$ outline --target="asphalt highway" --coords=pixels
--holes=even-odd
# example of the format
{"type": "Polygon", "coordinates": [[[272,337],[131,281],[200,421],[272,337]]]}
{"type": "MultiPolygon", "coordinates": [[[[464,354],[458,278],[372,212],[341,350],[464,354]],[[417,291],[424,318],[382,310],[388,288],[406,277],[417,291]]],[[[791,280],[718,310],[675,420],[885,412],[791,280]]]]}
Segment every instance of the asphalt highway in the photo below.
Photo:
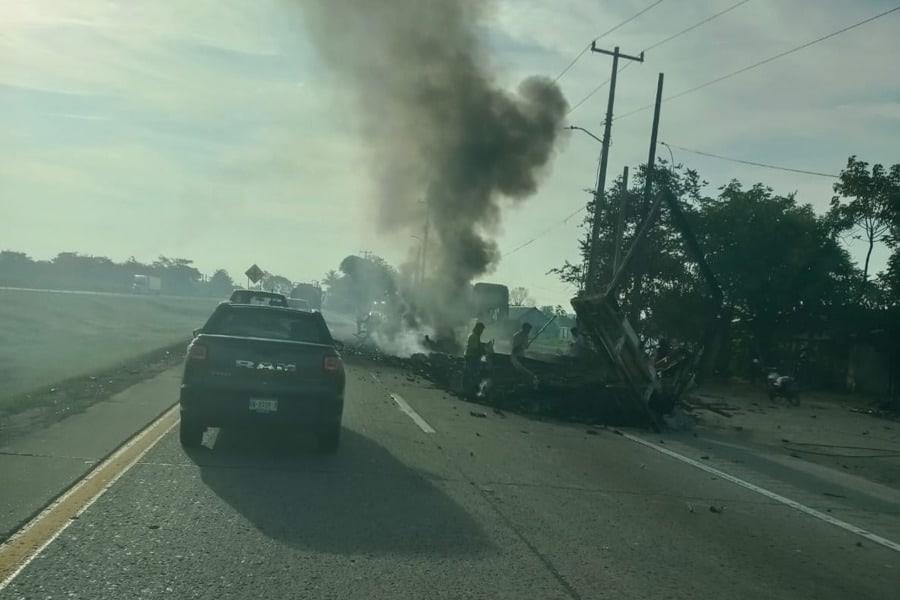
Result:
{"type": "MultiPolygon", "coordinates": [[[[778,463],[760,454],[683,434],[665,436],[532,420],[460,401],[401,371],[350,364],[342,444],[336,455],[323,455],[303,436],[289,438],[232,430],[209,430],[201,450],[184,452],[173,429],[0,590],[0,599],[63,598],[117,599],[128,598],[618,598],[897,598],[900,578],[900,512],[897,491],[842,476],[778,463]]],[[[169,377],[170,390],[148,385],[148,393],[177,395],[177,378],[169,377]]]]}

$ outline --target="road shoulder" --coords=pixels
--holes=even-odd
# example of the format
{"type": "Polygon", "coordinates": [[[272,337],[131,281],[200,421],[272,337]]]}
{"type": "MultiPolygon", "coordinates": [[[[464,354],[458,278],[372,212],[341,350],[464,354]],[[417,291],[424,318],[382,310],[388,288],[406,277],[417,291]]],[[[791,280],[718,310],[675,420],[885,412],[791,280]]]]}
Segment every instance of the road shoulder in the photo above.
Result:
{"type": "Polygon", "coordinates": [[[92,405],[82,412],[72,415],[46,427],[15,438],[0,446],[0,479],[4,492],[0,498],[0,541],[5,540],[28,520],[86,474],[90,469],[177,401],[171,391],[176,388],[181,367],[172,367],[153,377],[141,382],[92,405]]]}

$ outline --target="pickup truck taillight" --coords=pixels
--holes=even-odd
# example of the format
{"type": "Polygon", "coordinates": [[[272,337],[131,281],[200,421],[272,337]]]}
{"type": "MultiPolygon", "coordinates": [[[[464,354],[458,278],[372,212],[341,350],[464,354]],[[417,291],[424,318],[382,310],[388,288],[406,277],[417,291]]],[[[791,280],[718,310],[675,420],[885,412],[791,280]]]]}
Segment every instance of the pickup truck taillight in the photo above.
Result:
{"type": "Polygon", "coordinates": [[[343,370],[343,364],[340,358],[336,356],[325,356],[323,364],[323,370],[331,372],[337,372],[343,370]]]}
{"type": "Polygon", "coordinates": [[[188,350],[188,360],[206,360],[208,353],[207,346],[194,342],[189,345],[188,350]]]}

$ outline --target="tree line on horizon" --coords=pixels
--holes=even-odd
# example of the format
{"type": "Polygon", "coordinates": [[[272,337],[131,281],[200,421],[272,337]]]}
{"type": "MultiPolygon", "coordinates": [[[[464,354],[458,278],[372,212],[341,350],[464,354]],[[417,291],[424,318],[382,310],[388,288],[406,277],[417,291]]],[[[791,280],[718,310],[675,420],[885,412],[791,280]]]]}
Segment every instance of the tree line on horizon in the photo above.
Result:
{"type": "MultiPolygon", "coordinates": [[[[145,275],[159,277],[162,284],[162,293],[176,295],[226,297],[239,286],[225,269],[217,269],[210,275],[203,274],[190,259],[161,256],[151,263],[144,263],[132,257],[122,262],[117,262],[107,257],[81,254],[77,252],[62,252],[48,260],[35,260],[25,253],[11,250],[2,250],[0,254],[0,286],[69,290],[114,292],[123,293],[131,291],[135,275],[145,275]]],[[[287,277],[266,273],[262,282],[264,288],[289,294],[294,285],[287,277]]]]}

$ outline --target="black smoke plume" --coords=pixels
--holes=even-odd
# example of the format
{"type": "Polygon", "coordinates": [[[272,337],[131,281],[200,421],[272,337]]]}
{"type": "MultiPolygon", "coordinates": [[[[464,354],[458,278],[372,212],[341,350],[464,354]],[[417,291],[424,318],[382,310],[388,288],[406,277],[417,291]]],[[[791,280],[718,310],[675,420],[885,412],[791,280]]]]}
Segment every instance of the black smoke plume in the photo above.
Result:
{"type": "Polygon", "coordinates": [[[432,233],[428,253],[429,279],[441,287],[440,297],[447,298],[462,292],[472,280],[490,271],[500,257],[493,237],[501,220],[501,197],[517,203],[536,191],[538,180],[552,156],[568,104],[556,84],[543,77],[527,78],[513,95],[500,88],[495,81],[480,31],[491,3],[480,0],[302,0],[303,16],[310,36],[328,66],[354,98],[364,141],[378,184],[378,225],[382,231],[407,234],[420,234],[428,206],[432,233]]]}

